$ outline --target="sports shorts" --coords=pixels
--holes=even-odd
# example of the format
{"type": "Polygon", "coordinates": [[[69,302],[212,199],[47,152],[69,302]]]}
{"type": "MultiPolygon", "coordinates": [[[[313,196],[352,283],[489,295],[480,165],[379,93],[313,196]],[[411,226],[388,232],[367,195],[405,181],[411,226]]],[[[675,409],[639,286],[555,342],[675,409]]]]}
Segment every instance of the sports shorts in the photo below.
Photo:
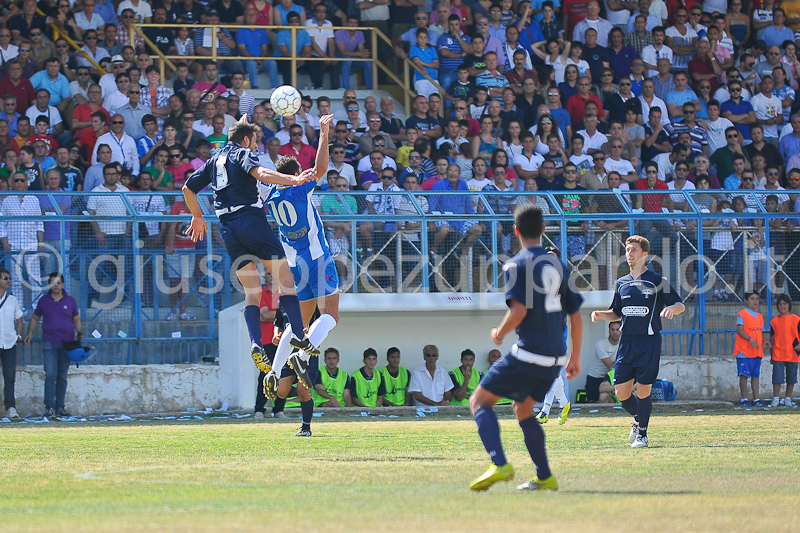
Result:
{"type": "Polygon", "coordinates": [[[296,265],[290,268],[294,278],[294,282],[298,299],[302,302],[337,293],[339,289],[339,280],[334,258],[327,251],[322,257],[315,259],[308,259],[298,254],[296,261],[296,265]]]}
{"type": "Polygon", "coordinates": [[[587,401],[590,403],[594,403],[599,401],[600,393],[599,389],[601,384],[605,382],[610,382],[610,377],[606,374],[605,376],[601,377],[595,377],[587,375],[585,388],[587,395],[587,401]]]}
{"type": "Polygon", "coordinates": [[[661,334],[639,336],[627,335],[623,334],[620,341],[615,367],[615,376],[614,385],[634,380],[641,385],[653,385],[658,375],[661,351],[662,339],[661,334]]]}
{"type": "Polygon", "coordinates": [[[799,363],[795,362],[773,361],[772,385],[776,385],[785,383],[790,384],[797,384],[798,380],[798,369],[799,363]]]}
{"type": "Polygon", "coordinates": [[[523,402],[530,397],[538,402],[542,402],[559,373],[561,366],[544,367],[521,361],[509,353],[503,358],[492,365],[480,381],[481,387],[498,396],[509,398],[516,401],[523,402]]]}
{"type": "Polygon", "coordinates": [[[252,262],[254,257],[261,260],[268,260],[281,259],[285,257],[285,253],[281,244],[270,225],[264,213],[256,213],[249,211],[231,219],[222,219],[219,231],[231,261],[238,269],[252,262]]]}
{"type": "Polygon", "coordinates": [[[745,376],[751,378],[760,378],[761,363],[763,358],[759,357],[755,358],[749,358],[736,356],[737,366],[737,372],[739,376],[745,376]]]}
{"type": "MultiPolygon", "coordinates": [[[[319,372],[319,357],[311,356],[308,362],[308,374],[310,379],[312,383],[316,382],[319,372]]],[[[296,377],[296,374],[287,362],[284,366],[280,374],[280,379],[288,377],[296,377]]]]}

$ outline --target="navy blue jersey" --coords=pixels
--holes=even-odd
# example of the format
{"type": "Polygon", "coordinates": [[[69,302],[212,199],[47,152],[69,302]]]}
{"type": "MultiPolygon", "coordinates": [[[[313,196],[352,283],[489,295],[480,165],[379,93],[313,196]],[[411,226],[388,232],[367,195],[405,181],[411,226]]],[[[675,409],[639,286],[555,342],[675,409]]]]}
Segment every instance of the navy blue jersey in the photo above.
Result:
{"type": "Polygon", "coordinates": [[[504,264],[506,288],[506,302],[509,306],[512,299],[522,303],[527,309],[527,314],[516,331],[519,337],[517,344],[520,348],[536,354],[560,357],[566,354],[566,346],[564,334],[566,317],[578,311],[583,301],[582,297],[569,286],[566,267],[559,259],[546,251],[543,247],[536,245],[523,250],[504,264]]]}
{"type": "Polygon", "coordinates": [[[638,336],[659,334],[662,329],[660,314],[665,307],[682,301],[666,278],[646,268],[639,279],[634,279],[630,274],[618,279],[616,283],[614,299],[610,308],[622,320],[620,329],[624,334],[638,336]]]}
{"type": "Polygon", "coordinates": [[[194,172],[186,182],[186,186],[193,192],[198,193],[209,184],[214,192],[214,207],[219,217],[227,216],[235,212],[247,212],[256,209],[263,214],[263,204],[259,195],[258,180],[249,173],[252,169],[260,166],[257,154],[237,144],[230,142],[222,150],[208,159],[203,166],[194,172]]]}

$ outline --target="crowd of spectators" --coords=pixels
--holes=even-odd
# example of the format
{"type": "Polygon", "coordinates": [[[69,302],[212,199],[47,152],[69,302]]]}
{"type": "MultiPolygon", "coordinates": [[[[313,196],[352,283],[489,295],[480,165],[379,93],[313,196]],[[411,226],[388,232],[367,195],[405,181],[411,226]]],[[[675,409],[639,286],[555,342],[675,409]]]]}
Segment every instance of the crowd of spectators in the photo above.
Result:
{"type": "MultiPolygon", "coordinates": [[[[323,215],[366,213],[377,216],[353,230],[350,224],[331,222],[327,229],[333,250],[349,250],[353,238],[362,261],[377,251],[400,228],[406,243],[420,243],[420,231],[428,230],[433,259],[488,242],[493,226],[467,218],[490,209],[505,220],[496,226],[500,253],[513,253],[517,245],[507,220],[520,203],[534,201],[549,213],[556,210],[546,199],[517,195],[518,191],[550,191],[564,213],[620,213],[618,202],[582,194],[583,190],[677,191],[671,194],[625,196],[631,207],[645,213],[686,210],[682,189],[726,189],[702,195],[700,208],[719,213],[744,212],[760,203],[776,213],[800,212],[800,102],[794,102],[800,70],[794,31],[800,29],[800,19],[786,6],[732,0],[727,6],[707,2],[533,0],[414,2],[407,0],[276,2],[227,0],[166,2],[90,0],[43,2],[9,3],[0,17],[0,156],[0,190],[97,191],[89,200],[64,200],[64,212],[119,216],[124,210],[123,202],[99,193],[137,191],[154,193],[130,196],[140,212],[181,214],[186,207],[157,193],[180,190],[188,175],[226,144],[228,127],[245,112],[260,128],[259,148],[263,164],[272,167],[281,156],[294,155],[306,169],[315,159],[320,114],[336,115],[328,176],[320,190],[370,190],[369,196],[317,198],[316,205],[323,215]],[[394,113],[393,99],[361,98],[351,86],[352,73],[361,70],[365,87],[374,87],[369,59],[375,53],[386,62],[408,58],[416,65],[413,103],[405,118],[394,113]],[[290,81],[289,62],[278,59],[293,54],[315,88],[344,89],[342,105],[305,96],[297,116],[282,118],[253,94],[262,72],[271,86],[290,81]],[[407,198],[382,192],[416,191],[419,206],[430,214],[449,213],[462,220],[438,220],[421,229],[418,223],[381,222],[378,216],[417,213],[407,198]],[[142,31],[164,55],[187,56],[162,80],[158,61],[132,27],[141,23],[155,23],[142,31]],[[359,26],[379,28],[391,37],[393,46],[373,51],[359,26]],[[299,27],[294,51],[289,29],[236,28],[240,25],[299,27]],[[737,189],[774,190],[757,196],[736,194],[737,189]],[[468,192],[493,191],[485,203],[468,192]],[[219,30],[194,28],[198,24],[220,24],[219,30]],[[348,61],[303,61],[312,56],[348,61]],[[428,191],[453,191],[453,195],[424,195],[428,191]],[[218,60],[190,58],[212,56],[215,41],[218,60]],[[65,36],[82,46],[73,50],[65,36]],[[432,80],[445,89],[443,99],[432,80]]],[[[733,219],[713,225],[708,249],[719,253],[717,291],[721,299],[735,289],[726,275],[740,275],[742,247],[747,245],[753,280],[766,285],[765,231],[773,231],[772,246],[787,253],[800,243],[793,233],[796,217],[765,223],[733,219]],[[755,225],[742,240],[732,232],[755,225]]],[[[9,222],[0,225],[2,244],[7,253],[63,240],[56,225],[9,222]]],[[[695,224],[678,218],[642,221],[636,231],[650,237],[655,255],[666,255],[695,237],[678,238],[695,224]]],[[[569,221],[568,259],[579,262],[606,230],[625,230],[625,221],[569,221]]],[[[121,251],[132,248],[130,223],[99,221],[83,228],[82,246],[121,251]]],[[[169,223],[142,223],[138,234],[150,247],[171,250],[187,246],[169,223]]],[[[33,215],[56,209],[41,196],[7,196],[2,203],[3,216],[33,215]]],[[[44,266],[27,256],[11,266],[37,278],[44,266]]],[[[175,262],[178,281],[189,268],[175,262]]]]}

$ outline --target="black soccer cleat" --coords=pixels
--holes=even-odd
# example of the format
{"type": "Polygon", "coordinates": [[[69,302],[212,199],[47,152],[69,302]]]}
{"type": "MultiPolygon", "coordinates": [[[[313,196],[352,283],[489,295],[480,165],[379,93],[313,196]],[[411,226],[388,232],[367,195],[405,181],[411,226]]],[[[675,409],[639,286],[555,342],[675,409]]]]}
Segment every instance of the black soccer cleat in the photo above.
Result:
{"type": "Polygon", "coordinates": [[[256,343],[252,343],[251,348],[251,356],[258,370],[267,373],[271,370],[271,365],[268,357],[263,348],[256,343]]]}
{"type": "Polygon", "coordinates": [[[265,376],[263,380],[263,392],[266,397],[274,402],[277,398],[277,390],[279,382],[278,376],[273,371],[269,371],[265,376]]]}
{"type": "Polygon", "coordinates": [[[289,365],[295,373],[298,379],[298,382],[307,389],[310,391],[313,385],[308,372],[308,363],[299,358],[299,353],[295,352],[290,357],[288,361],[289,365]]]}
{"type": "Polygon", "coordinates": [[[307,337],[300,339],[295,335],[293,333],[290,343],[292,347],[302,350],[312,356],[319,356],[320,352],[319,348],[314,346],[307,337]]]}
{"type": "Polygon", "coordinates": [[[297,437],[311,437],[312,435],[312,430],[311,432],[310,426],[303,425],[299,430],[294,436],[297,437]]]}

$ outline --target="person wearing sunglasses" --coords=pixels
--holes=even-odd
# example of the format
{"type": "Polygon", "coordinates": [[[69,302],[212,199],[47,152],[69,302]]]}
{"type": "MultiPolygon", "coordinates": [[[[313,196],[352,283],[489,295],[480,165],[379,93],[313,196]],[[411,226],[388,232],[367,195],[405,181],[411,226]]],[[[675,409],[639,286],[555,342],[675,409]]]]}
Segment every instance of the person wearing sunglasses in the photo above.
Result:
{"type": "Polygon", "coordinates": [[[298,124],[292,124],[289,128],[289,135],[290,139],[289,143],[283,145],[279,151],[279,155],[284,156],[292,156],[296,158],[303,170],[312,169],[317,152],[313,147],[303,141],[305,137],[302,126],[298,124]]]}
{"type": "MultiPolygon", "coordinates": [[[[384,192],[398,192],[402,191],[395,182],[396,175],[395,170],[387,167],[382,169],[379,175],[380,178],[378,182],[370,184],[368,191],[376,193],[366,196],[367,208],[370,215],[394,215],[395,211],[403,197],[399,195],[380,194],[384,192]]],[[[397,223],[376,220],[363,222],[358,228],[366,250],[365,258],[373,255],[373,234],[378,231],[381,245],[398,229],[397,223]]]]}
{"type": "MultiPolygon", "coordinates": [[[[22,340],[23,324],[23,312],[16,297],[10,293],[11,279],[10,272],[4,268],[0,268],[0,301],[4,304],[0,309],[0,360],[2,364],[4,387],[3,399],[7,417],[13,419],[19,419],[15,406],[16,345],[22,340]]],[[[11,197],[18,203],[17,197],[11,197]]]]}
{"type": "Polygon", "coordinates": [[[337,175],[347,180],[350,187],[355,188],[356,184],[355,171],[354,167],[350,164],[345,162],[346,153],[346,149],[345,145],[335,141],[330,147],[331,158],[328,167],[328,171],[335,171],[337,175]]]}

